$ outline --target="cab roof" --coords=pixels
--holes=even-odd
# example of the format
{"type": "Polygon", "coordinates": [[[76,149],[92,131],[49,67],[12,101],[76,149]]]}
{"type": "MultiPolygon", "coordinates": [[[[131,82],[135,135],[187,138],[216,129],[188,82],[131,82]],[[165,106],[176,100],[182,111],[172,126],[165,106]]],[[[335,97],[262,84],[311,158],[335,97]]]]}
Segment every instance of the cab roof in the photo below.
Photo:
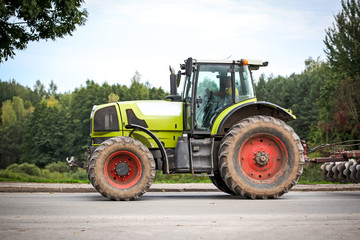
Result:
{"type": "Polygon", "coordinates": [[[247,64],[253,66],[267,66],[268,64],[268,62],[264,62],[261,60],[256,59],[252,59],[230,60],[206,60],[202,59],[196,60],[194,58],[194,62],[199,63],[207,63],[224,64],[234,64],[232,63],[239,64],[243,64],[245,60],[246,62],[247,60],[247,64]]]}

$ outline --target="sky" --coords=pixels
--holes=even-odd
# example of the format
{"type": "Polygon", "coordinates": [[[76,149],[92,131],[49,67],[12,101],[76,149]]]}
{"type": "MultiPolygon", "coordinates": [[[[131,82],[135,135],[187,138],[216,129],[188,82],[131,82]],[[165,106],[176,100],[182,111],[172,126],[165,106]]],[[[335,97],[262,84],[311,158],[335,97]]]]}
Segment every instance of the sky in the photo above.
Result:
{"type": "Polygon", "coordinates": [[[16,52],[16,57],[0,64],[0,80],[5,81],[14,79],[20,84],[33,88],[37,80],[41,81],[47,88],[52,80],[58,86],[58,93],[71,92],[76,88],[85,86],[88,79],[93,80],[98,83],[119,84],[130,86],[132,78],[137,70],[141,75],[141,82],[148,82],[153,86],[169,91],[169,64],[179,71],[179,64],[189,57],[196,59],[259,59],[269,62],[269,66],[256,71],[254,75],[255,81],[263,72],[266,76],[275,75],[289,76],[293,73],[301,73],[305,68],[304,61],[310,57],[325,60],[324,47],[325,30],[334,23],[334,17],[341,9],[341,0],[335,0],[192,0],[87,0],[82,6],[89,14],[86,24],[77,28],[72,35],[59,39],[29,43],[26,50],[16,52]]]}

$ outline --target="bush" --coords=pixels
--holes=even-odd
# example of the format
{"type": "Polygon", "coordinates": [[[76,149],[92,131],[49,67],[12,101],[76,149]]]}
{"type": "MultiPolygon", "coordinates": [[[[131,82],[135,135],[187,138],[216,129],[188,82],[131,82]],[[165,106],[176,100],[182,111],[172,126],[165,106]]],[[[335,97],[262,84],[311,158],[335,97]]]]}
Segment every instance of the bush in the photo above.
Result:
{"type": "Polygon", "coordinates": [[[49,170],[51,172],[56,172],[63,173],[68,172],[70,171],[70,167],[64,162],[60,162],[60,161],[58,162],[54,162],[49,164],[45,166],[45,169],[49,170]]]}
{"type": "Polygon", "coordinates": [[[311,163],[304,166],[304,170],[303,173],[300,178],[299,181],[300,184],[323,183],[327,183],[322,178],[322,171],[320,167],[320,164],[313,164],[311,163]]]}
{"type": "Polygon", "coordinates": [[[27,174],[23,173],[14,172],[9,170],[0,170],[0,181],[13,181],[30,182],[38,182],[39,177],[35,176],[31,176],[27,174]]]}
{"type": "Polygon", "coordinates": [[[13,172],[20,173],[24,173],[33,176],[40,176],[41,172],[41,170],[34,164],[27,163],[23,163],[21,164],[13,164],[7,167],[6,170],[13,172]]]}
{"type": "Polygon", "coordinates": [[[84,169],[78,169],[76,172],[71,174],[70,177],[71,178],[77,180],[81,180],[86,181],[88,180],[88,176],[86,170],[84,169]]]}

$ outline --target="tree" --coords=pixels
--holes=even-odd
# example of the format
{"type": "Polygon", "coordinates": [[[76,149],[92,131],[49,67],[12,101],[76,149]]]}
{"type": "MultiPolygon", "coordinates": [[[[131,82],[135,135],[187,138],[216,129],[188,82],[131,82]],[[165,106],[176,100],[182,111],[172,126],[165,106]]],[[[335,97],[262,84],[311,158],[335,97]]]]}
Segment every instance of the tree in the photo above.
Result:
{"type": "Polygon", "coordinates": [[[263,100],[267,99],[268,94],[268,90],[266,88],[265,74],[261,74],[259,78],[259,81],[255,84],[255,88],[256,96],[259,101],[265,101],[263,100]]]}
{"type": "Polygon", "coordinates": [[[15,123],[17,120],[17,118],[15,110],[13,108],[12,103],[10,100],[6,100],[8,101],[3,102],[2,107],[2,112],[1,117],[2,123],[2,127],[6,127],[11,125],[15,123]]]}
{"type": "Polygon", "coordinates": [[[57,87],[57,86],[53,81],[52,79],[51,82],[49,85],[48,92],[47,91],[48,96],[52,96],[50,95],[56,96],[57,94],[56,95],[57,87]]]}
{"type": "MultiPolygon", "coordinates": [[[[31,107],[36,105],[41,99],[41,98],[36,92],[32,91],[29,87],[25,87],[21,85],[14,80],[4,81],[4,82],[0,80],[0,107],[1,107],[1,103],[5,102],[7,100],[13,100],[13,97],[17,96],[21,98],[25,101],[24,104],[25,109],[28,110],[30,106],[31,107]]],[[[0,119],[0,125],[1,123],[1,117],[0,119]]],[[[39,84],[41,84],[40,82],[39,80],[39,84]]],[[[0,110],[1,113],[1,108],[0,110]]]]}
{"type": "Polygon", "coordinates": [[[360,139],[360,126],[359,122],[360,116],[360,100],[359,96],[360,88],[360,0],[342,0],[342,9],[335,17],[335,21],[332,26],[327,29],[324,42],[326,47],[325,51],[331,68],[332,74],[326,80],[325,84],[320,93],[321,97],[319,104],[321,108],[319,122],[312,132],[314,140],[320,143],[326,143],[337,142],[347,140],[360,139]]]}
{"type": "Polygon", "coordinates": [[[110,93],[108,97],[108,102],[110,103],[114,102],[118,102],[119,100],[119,96],[117,94],[111,93],[110,93]]]}
{"type": "Polygon", "coordinates": [[[360,0],[341,0],[342,8],[343,8],[335,17],[335,23],[326,30],[326,34],[324,42],[326,47],[325,52],[331,66],[340,74],[347,74],[347,76],[353,77],[360,74],[360,0]]]}
{"type": "Polygon", "coordinates": [[[10,58],[14,58],[16,49],[21,50],[25,49],[29,41],[38,41],[42,39],[47,40],[49,39],[54,40],[59,37],[61,38],[67,35],[72,35],[72,33],[76,28],[78,26],[84,25],[88,14],[86,9],[79,10],[84,0],[30,0],[24,1],[4,0],[0,0],[0,62],[6,61],[10,58]]]}
{"type": "Polygon", "coordinates": [[[37,166],[42,167],[52,162],[63,161],[69,154],[68,149],[64,147],[66,144],[67,136],[66,116],[62,110],[58,101],[52,96],[49,100],[43,100],[36,106],[27,126],[27,130],[23,140],[22,149],[21,161],[35,163],[37,166]]]}
{"type": "Polygon", "coordinates": [[[41,82],[40,80],[37,80],[35,85],[34,86],[34,91],[36,94],[38,98],[38,102],[39,102],[44,98],[45,98],[47,94],[44,86],[41,82]]]}
{"type": "Polygon", "coordinates": [[[3,102],[1,112],[1,117],[2,121],[0,125],[0,168],[5,168],[9,165],[20,161],[21,147],[23,137],[26,132],[26,128],[27,116],[29,116],[32,111],[31,102],[26,110],[24,107],[23,99],[17,96],[14,96],[12,102],[11,100],[7,100],[3,102]]]}
{"type": "Polygon", "coordinates": [[[149,98],[149,91],[148,87],[144,84],[140,82],[141,78],[141,75],[137,70],[134,75],[131,79],[131,85],[129,90],[131,94],[131,100],[148,100],[149,98]]]}

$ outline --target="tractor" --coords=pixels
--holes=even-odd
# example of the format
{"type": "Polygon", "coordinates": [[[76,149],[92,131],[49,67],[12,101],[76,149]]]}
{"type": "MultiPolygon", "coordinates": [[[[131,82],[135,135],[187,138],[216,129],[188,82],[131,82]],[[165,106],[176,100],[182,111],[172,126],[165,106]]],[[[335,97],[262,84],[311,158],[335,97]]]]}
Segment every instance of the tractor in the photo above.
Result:
{"type": "Polygon", "coordinates": [[[165,174],[191,174],[195,176],[207,176],[218,189],[229,194],[254,199],[278,198],[296,184],[302,172],[305,161],[303,145],[295,132],[286,122],[296,118],[291,111],[271,103],[257,100],[254,89],[252,71],[257,70],[261,67],[265,67],[269,64],[260,60],[198,60],[188,57],[177,72],[170,66],[170,94],[165,100],[131,101],[117,102],[92,106],[90,126],[91,144],[88,149],[89,155],[83,166],[87,171],[90,182],[101,195],[112,200],[134,200],[143,195],[151,187],[158,169],[165,174]],[[178,94],[178,87],[182,92],[178,94]]]}

